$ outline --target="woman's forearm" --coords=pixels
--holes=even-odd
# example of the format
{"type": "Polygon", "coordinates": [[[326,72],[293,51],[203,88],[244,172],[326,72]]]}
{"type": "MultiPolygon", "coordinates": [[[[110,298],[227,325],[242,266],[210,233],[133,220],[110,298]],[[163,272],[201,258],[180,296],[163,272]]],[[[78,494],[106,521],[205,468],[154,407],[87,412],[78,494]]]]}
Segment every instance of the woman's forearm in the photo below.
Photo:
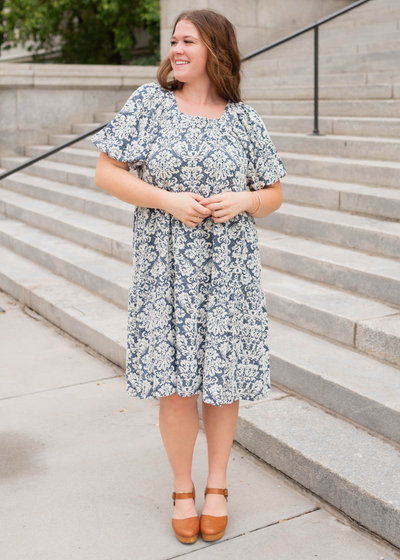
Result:
{"type": "MultiPolygon", "coordinates": [[[[267,216],[279,209],[282,203],[282,192],[280,183],[279,181],[273,185],[268,186],[263,188],[256,191],[261,198],[261,204],[257,211],[251,215],[256,218],[262,218],[267,216]]],[[[249,191],[249,206],[247,209],[248,212],[254,205],[254,198],[258,201],[258,197],[254,194],[255,191],[249,191]]],[[[258,204],[255,207],[257,208],[258,204]]]]}
{"type": "Polygon", "coordinates": [[[128,171],[110,162],[104,161],[96,168],[96,172],[94,180],[96,185],[117,198],[132,205],[153,208],[164,209],[171,193],[163,189],[151,185],[140,179],[128,171]]]}

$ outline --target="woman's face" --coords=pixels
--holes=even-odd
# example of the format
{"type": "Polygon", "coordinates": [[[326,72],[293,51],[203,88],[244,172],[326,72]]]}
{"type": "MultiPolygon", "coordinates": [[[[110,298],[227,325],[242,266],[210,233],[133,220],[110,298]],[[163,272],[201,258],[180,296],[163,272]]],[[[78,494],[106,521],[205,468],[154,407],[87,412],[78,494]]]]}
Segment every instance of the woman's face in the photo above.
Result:
{"type": "Polygon", "coordinates": [[[200,36],[198,29],[190,20],[180,20],[175,27],[175,31],[171,39],[169,55],[175,78],[182,82],[186,82],[191,81],[199,77],[203,77],[206,72],[207,48],[200,36]],[[180,65],[178,61],[182,61],[180,65]]]}

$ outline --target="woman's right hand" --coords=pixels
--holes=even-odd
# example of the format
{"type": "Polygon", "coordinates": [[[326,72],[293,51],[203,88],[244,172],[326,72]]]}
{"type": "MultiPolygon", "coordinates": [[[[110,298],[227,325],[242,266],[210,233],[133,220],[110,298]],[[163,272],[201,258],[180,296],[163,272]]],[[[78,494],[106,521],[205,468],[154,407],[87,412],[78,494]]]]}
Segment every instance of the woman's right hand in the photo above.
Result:
{"type": "Polygon", "coordinates": [[[212,211],[199,204],[200,201],[204,200],[204,197],[196,193],[186,192],[176,193],[170,192],[166,203],[163,209],[190,227],[195,227],[206,217],[211,215],[212,211]]]}

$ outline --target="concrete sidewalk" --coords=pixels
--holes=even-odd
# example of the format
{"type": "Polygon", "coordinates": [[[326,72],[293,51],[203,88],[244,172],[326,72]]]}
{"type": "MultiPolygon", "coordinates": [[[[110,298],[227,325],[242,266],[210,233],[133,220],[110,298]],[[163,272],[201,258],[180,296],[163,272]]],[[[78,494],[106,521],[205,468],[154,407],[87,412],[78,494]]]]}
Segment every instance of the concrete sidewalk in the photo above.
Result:
{"type": "MultiPolygon", "coordinates": [[[[228,509],[229,523],[223,539],[214,543],[205,543],[200,536],[193,546],[177,542],[171,527],[173,482],[172,473],[158,428],[158,401],[131,398],[126,395],[124,372],[0,291],[0,305],[6,312],[0,314],[1,379],[0,398],[0,473],[1,497],[0,520],[0,557],[6,560],[92,560],[131,560],[170,559],[185,555],[194,560],[238,559],[299,560],[392,560],[400,558],[399,551],[363,530],[321,500],[234,443],[228,469],[229,502],[228,509]]],[[[194,454],[193,477],[197,492],[196,508],[200,515],[203,503],[203,492],[207,475],[207,448],[205,434],[200,429],[194,454]]]]}

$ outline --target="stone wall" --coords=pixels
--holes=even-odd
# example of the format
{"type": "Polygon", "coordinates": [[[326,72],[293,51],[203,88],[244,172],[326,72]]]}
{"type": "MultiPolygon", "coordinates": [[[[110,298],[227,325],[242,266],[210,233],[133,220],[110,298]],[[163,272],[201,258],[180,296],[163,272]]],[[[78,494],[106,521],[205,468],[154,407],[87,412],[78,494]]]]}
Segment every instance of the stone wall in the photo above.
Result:
{"type": "Polygon", "coordinates": [[[71,133],[71,125],[75,122],[93,122],[94,113],[100,111],[110,111],[116,106],[116,102],[127,99],[138,86],[149,81],[155,81],[157,67],[102,65],[74,65],[19,63],[1,63],[0,68],[0,155],[22,155],[24,146],[30,144],[47,144],[49,133],[71,133]]]}

